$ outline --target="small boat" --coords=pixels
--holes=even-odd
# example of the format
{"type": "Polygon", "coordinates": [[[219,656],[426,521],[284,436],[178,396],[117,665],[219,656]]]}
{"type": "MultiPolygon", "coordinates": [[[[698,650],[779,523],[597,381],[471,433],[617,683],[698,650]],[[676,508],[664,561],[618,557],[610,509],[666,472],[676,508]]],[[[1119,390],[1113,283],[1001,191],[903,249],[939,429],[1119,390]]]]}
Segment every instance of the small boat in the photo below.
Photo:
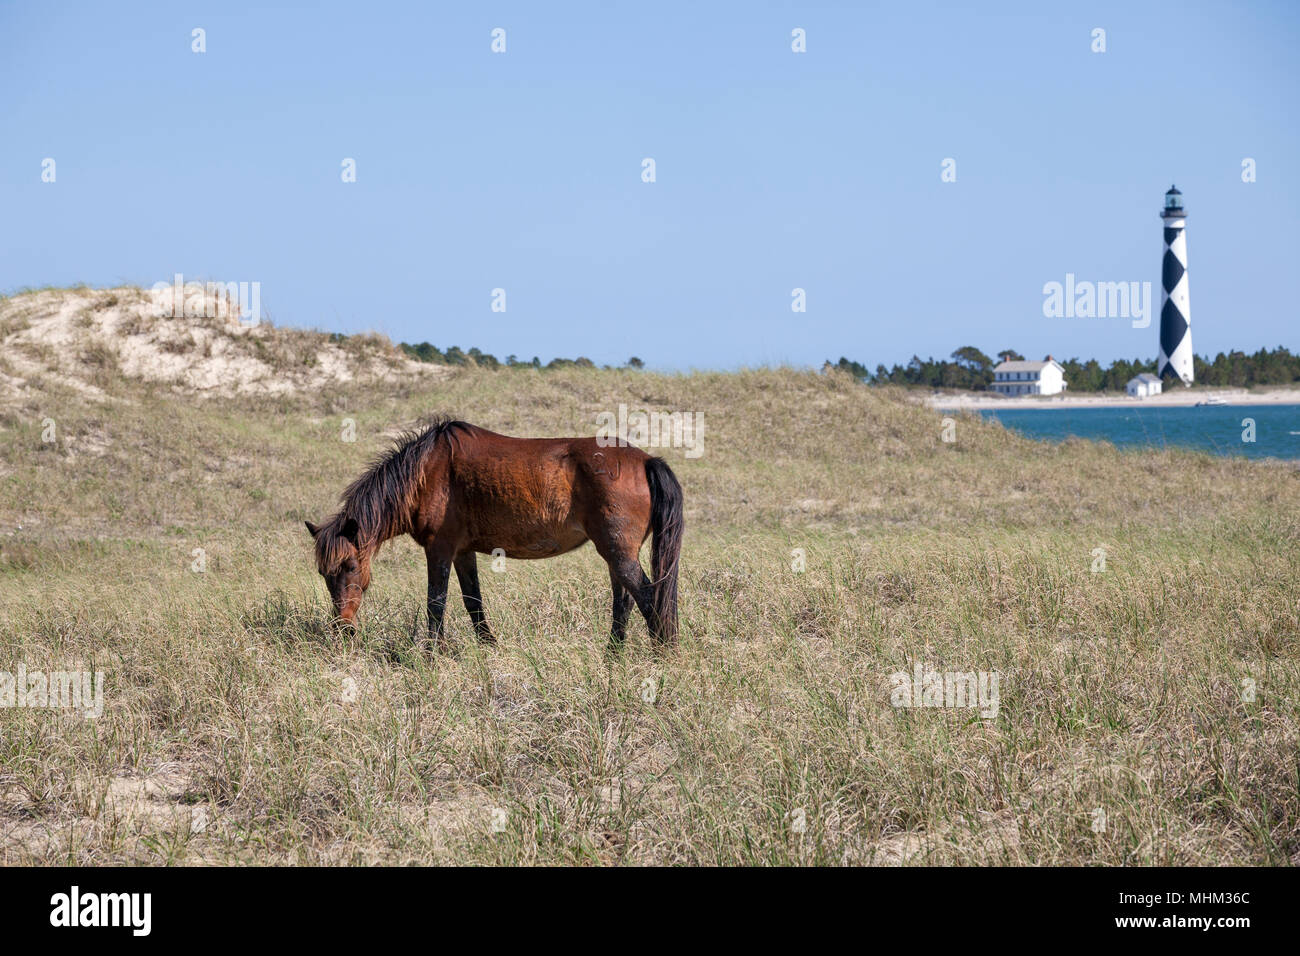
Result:
{"type": "Polygon", "coordinates": [[[1226,406],[1230,403],[1224,398],[1217,395],[1212,395],[1196,403],[1196,407],[1207,406],[1226,406]]]}

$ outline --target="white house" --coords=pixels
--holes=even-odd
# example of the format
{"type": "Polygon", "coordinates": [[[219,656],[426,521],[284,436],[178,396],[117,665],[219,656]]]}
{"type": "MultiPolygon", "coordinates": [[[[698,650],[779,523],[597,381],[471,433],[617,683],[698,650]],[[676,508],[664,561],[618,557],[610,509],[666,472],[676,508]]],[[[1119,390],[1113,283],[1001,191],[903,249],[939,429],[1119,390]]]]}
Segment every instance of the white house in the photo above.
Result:
{"type": "Polygon", "coordinates": [[[994,381],[989,388],[1002,395],[1050,395],[1062,393],[1066,388],[1063,367],[1049,355],[1044,361],[1004,361],[994,368],[994,381]]]}
{"type": "Polygon", "coordinates": [[[1159,377],[1151,373],[1142,373],[1129,380],[1126,386],[1127,394],[1133,397],[1144,398],[1162,393],[1162,382],[1159,377]]]}

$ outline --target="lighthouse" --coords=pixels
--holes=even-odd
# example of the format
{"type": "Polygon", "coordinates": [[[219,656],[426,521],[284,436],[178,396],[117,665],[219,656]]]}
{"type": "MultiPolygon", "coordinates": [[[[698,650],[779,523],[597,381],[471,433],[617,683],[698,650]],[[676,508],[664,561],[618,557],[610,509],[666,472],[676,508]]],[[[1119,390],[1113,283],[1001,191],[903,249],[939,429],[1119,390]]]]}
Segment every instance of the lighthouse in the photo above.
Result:
{"type": "Polygon", "coordinates": [[[1164,254],[1162,268],[1162,284],[1163,288],[1157,372],[1162,378],[1168,373],[1176,376],[1189,387],[1193,380],[1193,357],[1190,327],[1190,306],[1185,229],[1185,213],[1182,206],[1182,193],[1173,185],[1165,195],[1165,205],[1161,215],[1163,222],[1164,254]]]}

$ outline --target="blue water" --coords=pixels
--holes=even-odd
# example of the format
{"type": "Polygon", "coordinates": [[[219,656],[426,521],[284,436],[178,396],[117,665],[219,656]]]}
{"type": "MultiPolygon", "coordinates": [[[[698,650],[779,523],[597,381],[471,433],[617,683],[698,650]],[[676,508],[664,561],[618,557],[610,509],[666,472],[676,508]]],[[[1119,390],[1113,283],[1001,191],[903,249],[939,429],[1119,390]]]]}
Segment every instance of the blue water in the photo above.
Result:
{"type": "Polygon", "coordinates": [[[1258,458],[1300,459],[1300,405],[1246,405],[1207,407],[1044,408],[996,409],[985,410],[981,413],[1031,438],[1058,441],[1071,436],[1096,440],[1107,440],[1118,446],[1147,448],[1188,447],[1222,455],[1258,458]],[[1255,442],[1243,442],[1244,419],[1255,420],[1255,442]]]}

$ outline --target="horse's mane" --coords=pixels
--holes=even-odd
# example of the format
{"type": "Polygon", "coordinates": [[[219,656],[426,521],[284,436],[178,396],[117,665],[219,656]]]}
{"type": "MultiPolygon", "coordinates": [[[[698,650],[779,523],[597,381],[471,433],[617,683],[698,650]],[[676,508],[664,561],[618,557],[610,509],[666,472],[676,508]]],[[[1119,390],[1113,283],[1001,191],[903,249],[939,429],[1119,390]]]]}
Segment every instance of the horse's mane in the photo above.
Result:
{"type": "Polygon", "coordinates": [[[426,458],[445,434],[450,439],[454,431],[473,427],[464,422],[440,416],[419,427],[399,433],[391,448],[374,459],[367,471],[346,487],[341,496],[342,508],[322,524],[316,537],[315,546],[318,568],[323,574],[336,570],[346,554],[342,530],[349,518],[358,524],[356,539],[360,550],[374,549],[385,540],[408,531],[410,515],[422,490],[426,458]]]}

